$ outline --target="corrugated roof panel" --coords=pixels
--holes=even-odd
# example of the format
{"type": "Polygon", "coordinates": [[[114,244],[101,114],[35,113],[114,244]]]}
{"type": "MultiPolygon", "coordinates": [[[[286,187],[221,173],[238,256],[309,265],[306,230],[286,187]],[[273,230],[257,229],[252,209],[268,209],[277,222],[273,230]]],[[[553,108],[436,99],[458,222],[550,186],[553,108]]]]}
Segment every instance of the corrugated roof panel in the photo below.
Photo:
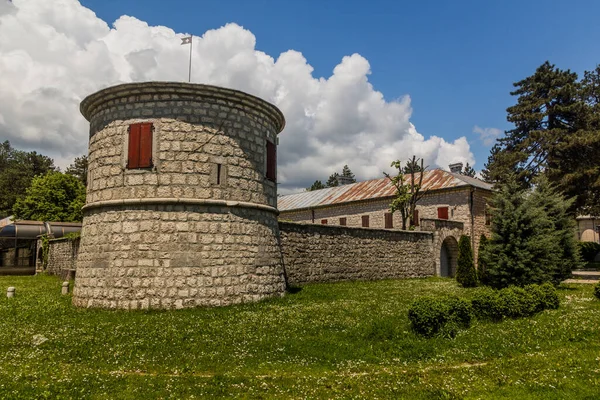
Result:
{"type": "MultiPolygon", "coordinates": [[[[352,184],[283,196],[278,198],[278,209],[281,211],[310,208],[363,200],[390,197],[395,194],[395,189],[387,177],[385,177],[352,184]]],[[[445,189],[463,186],[473,186],[489,190],[493,187],[490,185],[476,178],[472,178],[438,169],[425,171],[422,183],[422,187],[424,191],[445,189]]],[[[415,176],[418,183],[419,176],[415,176]]]]}

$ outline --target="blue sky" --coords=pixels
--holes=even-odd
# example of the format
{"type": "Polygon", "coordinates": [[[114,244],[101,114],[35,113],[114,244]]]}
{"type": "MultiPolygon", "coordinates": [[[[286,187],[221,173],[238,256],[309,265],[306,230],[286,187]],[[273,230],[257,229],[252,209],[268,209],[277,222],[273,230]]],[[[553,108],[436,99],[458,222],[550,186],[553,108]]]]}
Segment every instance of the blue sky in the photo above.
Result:
{"type": "Polygon", "coordinates": [[[19,149],[34,150],[53,158],[62,169],[87,151],[89,124],[78,111],[82,98],[100,89],[120,83],[156,80],[187,81],[189,46],[180,46],[182,36],[193,33],[192,82],[229,87],[251,93],[277,105],[286,116],[286,126],[280,137],[278,152],[278,178],[280,193],[298,192],[348,165],[360,180],[382,177],[392,160],[422,157],[431,168],[447,168],[450,162],[474,162],[476,171],[483,168],[495,136],[508,128],[505,109],[517,100],[511,97],[512,83],[530,75],[546,60],[578,73],[595,68],[600,59],[600,1],[423,1],[419,2],[335,0],[274,1],[263,0],[0,0],[0,137],[19,149]]]}
{"type": "Polygon", "coordinates": [[[389,101],[408,93],[412,100],[413,113],[411,120],[424,136],[437,135],[450,140],[466,135],[475,156],[477,169],[481,169],[489,151],[473,131],[474,126],[509,129],[505,109],[515,101],[509,94],[513,83],[529,75],[546,60],[579,73],[594,68],[600,61],[600,1],[423,1],[419,2],[338,0],[334,1],[211,0],[193,1],[131,0],[83,0],[82,4],[91,9],[102,19],[111,23],[123,14],[130,15],[154,25],[165,25],[177,31],[202,35],[206,30],[218,28],[229,22],[235,22],[254,33],[257,40],[256,48],[275,57],[282,52],[292,49],[302,52],[315,70],[313,75],[328,77],[344,55],[359,53],[370,62],[372,72],[368,79],[389,101]]]}

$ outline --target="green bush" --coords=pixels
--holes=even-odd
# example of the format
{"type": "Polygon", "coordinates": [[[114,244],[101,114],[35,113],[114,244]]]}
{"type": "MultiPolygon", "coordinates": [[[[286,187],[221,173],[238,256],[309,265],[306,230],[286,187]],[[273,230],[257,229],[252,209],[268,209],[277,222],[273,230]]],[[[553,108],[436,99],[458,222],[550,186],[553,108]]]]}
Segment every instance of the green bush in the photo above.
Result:
{"type": "Polygon", "coordinates": [[[581,257],[584,262],[593,262],[597,254],[600,253],[600,244],[593,242],[578,242],[578,246],[581,257]]]}
{"type": "Polygon", "coordinates": [[[469,236],[463,235],[460,238],[458,246],[458,254],[456,278],[457,282],[461,284],[464,287],[473,287],[477,286],[477,271],[476,271],[473,259],[473,254],[469,236]]]}
{"type": "Polygon", "coordinates": [[[536,313],[538,302],[534,295],[523,288],[514,286],[513,286],[500,290],[499,296],[504,308],[504,315],[509,318],[515,318],[531,316],[536,313]]]}
{"type": "Polygon", "coordinates": [[[431,337],[439,334],[443,336],[454,337],[459,329],[464,329],[470,326],[473,315],[472,308],[468,301],[455,297],[423,297],[414,301],[409,308],[408,315],[413,331],[418,334],[427,337],[431,337]]]}
{"type": "Polygon", "coordinates": [[[475,293],[471,301],[474,314],[478,319],[488,319],[498,321],[504,317],[504,307],[499,295],[500,290],[496,290],[489,288],[487,288],[475,293]]]}
{"type": "Polygon", "coordinates": [[[600,282],[596,284],[594,288],[594,294],[599,300],[600,298],[600,282]]]}
{"type": "Polygon", "coordinates": [[[513,286],[499,290],[495,290],[490,288],[478,291],[473,297],[471,302],[473,311],[477,318],[498,321],[504,318],[515,318],[531,316],[546,309],[556,309],[559,305],[559,298],[555,288],[552,284],[547,283],[542,285],[529,285],[522,288],[513,286]]]}
{"type": "Polygon", "coordinates": [[[555,286],[550,283],[545,283],[538,286],[542,292],[542,296],[540,297],[540,301],[543,307],[542,310],[547,309],[558,309],[560,304],[560,300],[557,292],[555,286]]]}

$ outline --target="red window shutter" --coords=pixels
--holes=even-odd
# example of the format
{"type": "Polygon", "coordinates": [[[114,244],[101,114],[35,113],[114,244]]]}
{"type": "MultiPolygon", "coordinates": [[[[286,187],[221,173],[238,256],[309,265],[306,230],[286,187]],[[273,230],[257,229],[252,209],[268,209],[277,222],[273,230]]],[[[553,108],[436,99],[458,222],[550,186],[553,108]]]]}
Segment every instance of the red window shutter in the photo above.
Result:
{"type": "Polygon", "coordinates": [[[391,213],[386,213],[384,214],[385,220],[385,228],[388,229],[392,229],[393,227],[393,214],[391,213]]]}
{"type": "Polygon", "coordinates": [[[140,145],[139,147],[141,132],[141,124],[131,124],[129,127],[129,136],[128,153],[128,157],[127,168],[139,168],[140,154],[140,145]]]}
{"type": "Polygon", "coordinates": [[[362,227],[369,227],[369,217],[368,215],[366,216],[362,216],[362,227]]]}
{"type": "Polygon", "coordinates": [[[414,210],[413,221],[414,219],[414,226],[419,226],[419,212],[418,210],[414,210]]]}
{"type": "Polygon", "coordinates": [[[326,225],[328,224],[328,220],[326,219],[322,219],[321,222],[321,224],[326,225]]]}
{"type": "Polygon", "coordinates": [[[447,220],[448,218],[448,207],[438,207],[438,219],[443,219],[447,220]]]}
{"type": "Polygon", "coordinates": [[[339,224],[342,226],[346,226],[347,224],[347,218],[345,217],[343,217],[339,219],[339,224]]]}
{"type": "Polygon", "coordinates": [[[266,147],[267,153],[267,161],[266,176],[268,180],[276,181],[276,144],[267,141],[266,147]]]}
{"type": "Polygon", "coordinates": [[[147,168],[152,166],[152,123],[142,123],[141,126],[139,150],[139,168],[147,168]]]}

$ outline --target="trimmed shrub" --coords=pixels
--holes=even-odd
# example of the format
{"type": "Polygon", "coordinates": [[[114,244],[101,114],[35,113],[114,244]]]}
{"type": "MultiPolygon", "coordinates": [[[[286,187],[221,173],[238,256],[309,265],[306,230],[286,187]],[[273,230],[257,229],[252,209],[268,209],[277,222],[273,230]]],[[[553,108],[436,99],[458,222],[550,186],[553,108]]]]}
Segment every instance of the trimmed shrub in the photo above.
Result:
{"type": "Polygon", "coordinates": [[[459,329],[469,328],[473,315],[471,306],[468,301],[455,297],[423,297],[414,301],[409,308],[408,315],[411,325],[412,330],[418,334],[427,337],[431,337],[438,334],[449,337],[454,337],[459,329]]]}
{"type": "Polygon", "coordinates": [[[501,290],[487,289],[476,292],[471,301],[473,312],[477,318],[498,321],[504,318],[517,318],[531,316],[546,309],[554,309],[558,308],[560,302],[555,287],[551,284],[547,283],[542,285],[529,285],[523,288],[512,286],[501,290]]]}
{"type": "Polygon", "coordinates": [[[555,286],[549,283],[545,283],[537,287],[541,290],[542,294],[540,298],[540,302],[542,303],[542,310],[547,309],[558,309],[560,304],[560,300],[557,292],[555,286]]]}
{"type": "Polygon", "coordinates": [[[504,310],[503,303],[498,295],[500,291],[489,288],[487,288],[480,291],[476,292],[471,301],[473,311],[476,317],[480,319],[488,319],[498,321],[504,317],[504,310]]]}
{"type": "Polygon", "coordinates": [[[578,242],[579,252],[583,261],[588,263],[593,262],[597,254],[600,253],[600,244],[593,242],[578,242]]]}
{"type": "Polygon", "coordinates": [[[596,297],[596,298],[600,299],[600,282],[598,283],[594,286],[594,294],[596,297]]]}
{"type": "Polygon", "coordinates": [[[537,301],[531,293],[522,288],[514,286],[511,286],[500,291],[499,295],[501,303],[503,301],[503,312],[506,317],[512,318],[516,318],[530,316],[536,314],[537,305],[537,301]]]}
{"type": "Polygon", "coordinates": [[[469,236],[463,235],[460,238],[458,246],[458,254],[456,278],[457,282],[461,284],[464,287],[473,287],[477,286],[477,272],[474,265],[472,249],[469,236]]]}

